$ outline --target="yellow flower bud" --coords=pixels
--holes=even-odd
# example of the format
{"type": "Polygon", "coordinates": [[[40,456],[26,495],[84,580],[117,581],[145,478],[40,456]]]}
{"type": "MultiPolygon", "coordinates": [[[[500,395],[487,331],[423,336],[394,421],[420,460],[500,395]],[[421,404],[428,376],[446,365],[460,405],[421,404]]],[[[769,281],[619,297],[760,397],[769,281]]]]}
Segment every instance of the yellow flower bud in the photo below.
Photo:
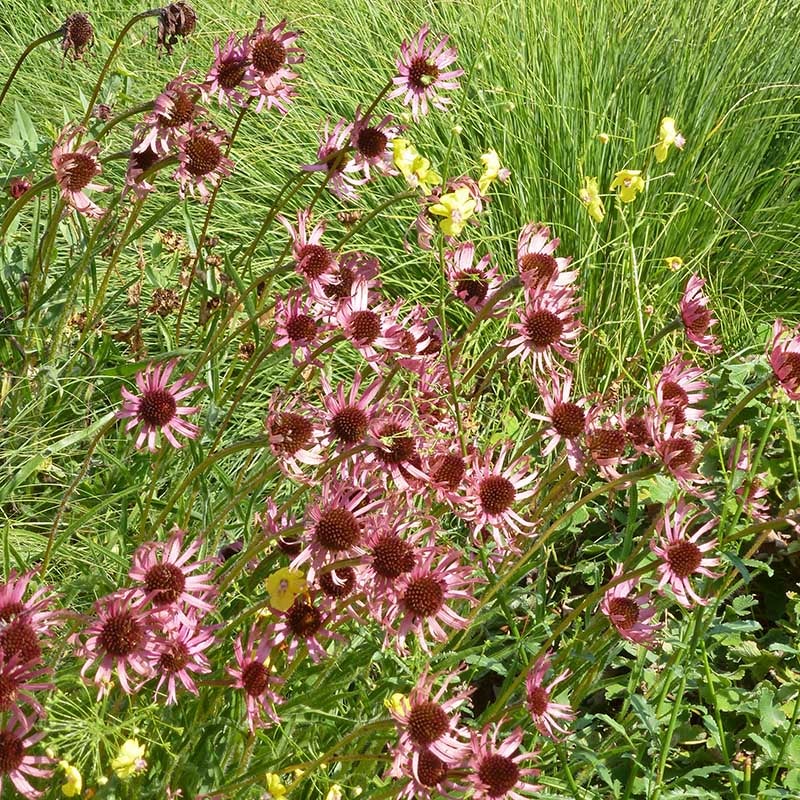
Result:
{"type": "Polygon", "coordinates": [[[597,135],[598,140],[604,145],[608,144],[610,140],[610,134],[602,132],[597,135]]]}
{"type": "Polygon", "coordinates": [[[662,163],[666,160],[670,146],[674,146],[679,149],[682,149],[685,143],[684,137],[676,130],[675,121],[672,117],[664,117],[661,122],[659,134],[659,141],[655,147],[655,157],[658,162],[662,163]]]}
{"type": "Polygon", "coordinates": [[[667,265],[671,270],[676,271],[683,265],[683,259],[677,256],[673,256],[671,257],[667,257],[666,260],[667,265]]]}

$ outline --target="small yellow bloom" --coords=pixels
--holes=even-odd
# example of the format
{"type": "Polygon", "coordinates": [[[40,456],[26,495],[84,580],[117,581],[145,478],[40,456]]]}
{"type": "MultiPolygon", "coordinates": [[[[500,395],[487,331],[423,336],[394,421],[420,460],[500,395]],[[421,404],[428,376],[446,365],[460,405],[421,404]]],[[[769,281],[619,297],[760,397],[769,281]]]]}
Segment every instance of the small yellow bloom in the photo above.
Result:
{"type": "Polygon", "coordinates": [[[112,760],[111,765],[112,769],[120,779],[126,779],[146,769],[147,763],[144,758],[145,752],[145,745],[140,745],[138,741],[129,739],[124,742],[119,751],[116,758],[112,760]]]}
{"type": "Polygon", "coordinates": [[[580,198],[591,218],[599,223],[603,221],[605,214],[604,205],[599,195],[599,185],[596,177],[584,176],[584,180],[583,185],[579,193],[580,198]]]}
{"type": "Polygon", "coordinates": [[[287,788],[282,782],[279,775],[274,773],[268,772],[266,775],[266,781],[268,796],[274,800],[284,797],[287,793],[287,788]]]}
{"type": "Polygon", "coordinates": [[[61,791],[64,796],[69,797],[80,797],[83,786],[82,777],[78,769],[64,760],[60,760],[58,766],[65,771],[65,778],[66,782],[61,786],[61,791]]]}
{"type": "Polygon", "coordinates": [[[676,271],[683,266],[683,259],[677,256],[673,256],[671,257],[667,257],[666,260],[667,265],[671,270],[676,271]]]}
{"type": "Polygon", "coordinates": [[[489,187],[498,177],[500,173],[501,165],[499,157],[494,149],[490,149],[487,153],[481,155],[481,161],[484,167],[483,172],[479,179],[478,183],[481,194],[485,195],[489,187]]]}
{"type": "Polygon", "coordinates": [[[284,612],[290,608],[298,595],[304,593],[307,589],[307,583],[303,574],[300,570],[284,567],[271,574],[265,581],[266,589],[270,598],[270,605],[277,610],[284,612]]]}
{"type": "Polygon", "coordinates": [[[606,145],[610,140],[610,136],[608,133],[602,132],[600,133],[599,133],[597,137],[601,144],[606,145]]]}
{"type": "Polygon", "coordinates": [[[411,186],[421,188],[427,195],[433,186],[441,183],[441,176],[432,168],[429,160],[420,155],[414,146],[406,139],[398,137],[393,140],[393,160],[396,167],[403,175],[411,186]]]}
{"type": "Polygon", "coordinates": [[[661,122],[659,136],[659,141],[655,148],[655,155],[656,159],[659,163],[663,163],[666,159],[668,155],[669,147],[674,145],[677,149],[682,149],[685,143],[684,137],[676,130],[674,118],[664,117],[661,122]]]}
{"type": "Polygon", "coordinates": [[[610,190],[619,189],[619,198],[625,203],[633,202],[636,198],[639,192],[643,191],[645,187],[645,183],[641,175],[641,170],[629,170],[625,169],[617,172],[613,181],[610,186],[610,190]]]}
{"type": "Polygon", "coordinates": [[[439,202],[430,206],[429,212],[434,215],[443,217],[439,224],[441,230],[446,236],[454,237],[460,234],[469,218],[473,215],[476,205],[476,201],[471,195],[468,187],[461,187],[452,192],[442,195],[439,202]]]}
{"type": "Polygon", "coordinates": [[[333,784],[329,790],[326,796],[326,800],[342,800],[343,794],[342,787],[338,784],[333,784]]]}
{"type": "Polygon", "coordinates": [[[404,715],[410,713],[411,706],[407,696],[401,693],[394,693],[388,698],[384,700],[384,704],[387,709],[392,712],[399,715],[404,715]]]}

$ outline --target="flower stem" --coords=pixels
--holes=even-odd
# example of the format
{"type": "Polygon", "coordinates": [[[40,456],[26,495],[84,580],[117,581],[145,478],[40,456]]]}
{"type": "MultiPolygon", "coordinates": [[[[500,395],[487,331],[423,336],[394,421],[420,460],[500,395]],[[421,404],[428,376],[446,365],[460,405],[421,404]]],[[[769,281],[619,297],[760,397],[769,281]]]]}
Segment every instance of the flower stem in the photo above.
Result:
{"type": "Polygon", "coordinates": [[[1,105],[18,71],[29,54],[37,47],[62,35],[63,29],[60,28],[37,39],[36,39],[27,46],[13,67],[0,93],[0,105],[1,105]]]}

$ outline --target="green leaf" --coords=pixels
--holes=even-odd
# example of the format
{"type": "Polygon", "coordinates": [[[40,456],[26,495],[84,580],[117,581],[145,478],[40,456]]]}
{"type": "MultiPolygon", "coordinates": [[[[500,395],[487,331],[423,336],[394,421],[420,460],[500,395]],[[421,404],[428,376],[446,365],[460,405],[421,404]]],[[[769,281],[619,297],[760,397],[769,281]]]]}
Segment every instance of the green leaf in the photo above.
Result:
{"type": "Polygon", "coordinates": [[[761,730],[766,734],[770,734],[775,729],[783,726],[786,721],[786,717],[780,708],[774,705],[774,688],[764,683],[759,694],[758,708],[759,712],[761,730]]]}
{"type": "Polygon", "coordinates": [[[633,694],[630,698],[630,702],[633,709],[652,738],[656,738],[660,725],[653,709],[641,695],[633,694]]]}

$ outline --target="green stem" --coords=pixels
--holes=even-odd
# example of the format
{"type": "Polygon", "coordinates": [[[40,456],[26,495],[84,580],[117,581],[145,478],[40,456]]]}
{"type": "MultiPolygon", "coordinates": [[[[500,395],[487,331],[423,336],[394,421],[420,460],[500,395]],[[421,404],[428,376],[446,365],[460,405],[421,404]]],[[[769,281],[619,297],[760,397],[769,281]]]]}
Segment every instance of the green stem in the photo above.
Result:
{"type": "Polygon", "coordinates": [[[0,105],[1,105],[18,71],[29,54],[38,46],[61,36],[63,32],[63,27],[34,40],[27,46],[13,67],[0,93],[0,105]]]}

